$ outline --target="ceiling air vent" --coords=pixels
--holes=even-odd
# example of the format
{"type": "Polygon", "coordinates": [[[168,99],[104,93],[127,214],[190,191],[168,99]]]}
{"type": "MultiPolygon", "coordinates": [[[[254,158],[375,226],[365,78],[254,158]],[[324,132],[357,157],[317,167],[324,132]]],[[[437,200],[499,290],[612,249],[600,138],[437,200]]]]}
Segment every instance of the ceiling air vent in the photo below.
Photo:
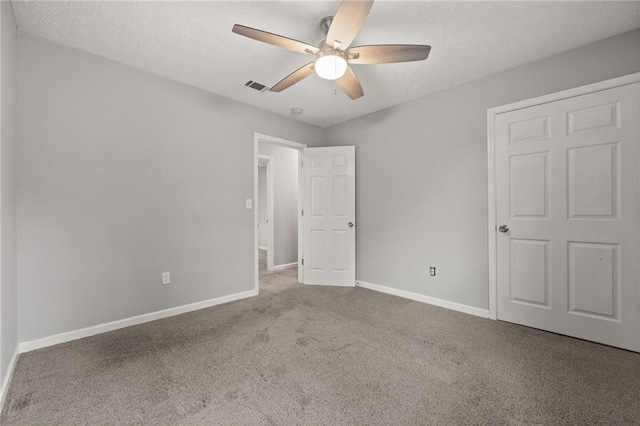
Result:
{"type": "Polygon", "coordinates": [[[269,90],[270,89],[266,86],[257,82],[250,80],[246,83],[245,82],[245,86],[259,91],[262,92],[269,90]]]}

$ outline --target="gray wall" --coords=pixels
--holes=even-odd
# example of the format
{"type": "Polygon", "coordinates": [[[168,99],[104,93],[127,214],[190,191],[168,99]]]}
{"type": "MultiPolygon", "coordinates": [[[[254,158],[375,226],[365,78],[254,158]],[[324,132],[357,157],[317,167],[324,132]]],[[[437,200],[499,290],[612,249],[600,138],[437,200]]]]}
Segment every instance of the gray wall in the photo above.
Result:
{"type": "Polygon", "coordinates": [[[19,341],[25,341],[155,311],[254,289],[254,242],[253,211],[245,210],[245,199],[253,197],[254,131],[314,145],[324,144],[324,130],[176,83],[73,49],[21,34],[18,38],[18,165],[18,217],[19,341]],[[161,272],[171,271],[172,284],[161,286],[161,272]]]}
{"type": "MultiPolygon", "coordinates": [[[[259,142],[259,154],[270,155],[274,157],[272,166],[274,179],[273,187],[274,199],[274,266],[289,264],[298,261],[298,217],[297,213],[298,207],[298,150],[267,143],[259,142]]],[[[303,141],[293,139],[297,142],[304,143],[303,141]]]]}
{"type": "MultiPolygon", "coordinates": [[[[108,60],[21,34],[18,38],[18,136],[18,283],[19,341],[25,341],[158,310],[253,289],[253,212],[244,209],[244,199],[253,196],[253,132],[258,132],[317,146],[326,143],[357,146],[358,279],[483,308],[488,307],[486,109],[491,107],[634,72],[640,71],[640,31],[636,31],[484,78],[324,130],[147,74],[108,60]],[[160,286],[160,272],[172,272],[172,285],[160,286]],[[430,264],[439,267],[436,279],[427,277],[430,264]]],[[[5,191],[5,174],[12,171],[3,167],[3,209],[11,191],[5,191]]],[[[275,260],[276,265],[297,260],[292,256],[275,260]]],[[[292,223],[297,211],[283,223],[292,223]]],[[[288,243],[297,249],[294,237],[288,243]]],[[[3,164],[5,153],[3,126],[3,164]]]]}
{"type": "Polygon", "coordinates": [[[11,3],[3,0],[0,4],[0,132],[0,179],[1,187],[0,210],[0,272],[0,314],[0,383],[3,383],[8,367],[17,345],[17,272],[16,250],[17,238],[16,159],[17,137],[17,98],[16,65],[16,39],[17,31],[11,3]]]}
{"type": "Polygon", "coordinates": [[[258,168],[258,227],[259,225],[258,232],[259,235],[258,240],[258,245],[261,247],[268,247],[267,210],[267,182],[266,165],[258,168]]]}
{"type": "Polygon", "coordinates": [[[608,39],[462,85],[395,107],[331,127],[326,131],[329,145],[357,145],[357,279],[369,282],[482,308],[488,308],[487,210],[488,206],[487,161],[487,109],[493,107],[640,71],[640,30],[608,39]],[[428,273],[430,264],[437,267],[437,276],[431,279],[428,273]]]}

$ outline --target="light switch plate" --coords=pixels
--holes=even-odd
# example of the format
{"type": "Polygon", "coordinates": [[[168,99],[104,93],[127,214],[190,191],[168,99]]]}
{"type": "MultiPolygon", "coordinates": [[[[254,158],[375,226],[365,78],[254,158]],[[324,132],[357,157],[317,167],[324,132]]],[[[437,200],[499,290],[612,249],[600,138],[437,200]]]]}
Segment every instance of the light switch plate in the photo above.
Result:
{"type": "Polygon", "coordinates": [[[252,199],[246,199],[246,209],[247,209],[251,210],[253,206],[252,199]]]}

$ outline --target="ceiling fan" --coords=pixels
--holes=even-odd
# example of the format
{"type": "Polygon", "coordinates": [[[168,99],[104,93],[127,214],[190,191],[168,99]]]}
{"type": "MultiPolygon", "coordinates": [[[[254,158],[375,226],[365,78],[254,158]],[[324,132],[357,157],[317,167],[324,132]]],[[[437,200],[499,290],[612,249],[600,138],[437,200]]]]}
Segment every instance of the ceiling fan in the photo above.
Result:
{"type": "Polygon", "coordinates": [[[326,39],[321,42],[318,47],[286,37],[241,25],[235,24],[232,31],[237,34],[293,51],[315,55],[315,60],[299,68],[272,87],[269,91],[280,92],[301,81],[315,72],[321,78],[335,80],[340,89],[353,100],[363,96],[364,92],[361,85],[349,64],[379,64],[426,60],[432,47],[428,45],[409,45],[405,44],[350,46],[367,17],[374,0],[343,0],[334,16],[325,17],[320,23],[320,27],[326,34],[326,39]]]}

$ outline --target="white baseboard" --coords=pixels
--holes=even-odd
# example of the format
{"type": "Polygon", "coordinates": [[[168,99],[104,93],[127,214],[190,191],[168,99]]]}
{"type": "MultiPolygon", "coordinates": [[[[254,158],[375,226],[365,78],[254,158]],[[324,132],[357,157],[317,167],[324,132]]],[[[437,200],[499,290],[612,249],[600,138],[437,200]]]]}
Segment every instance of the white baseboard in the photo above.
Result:
{"type": "Polygon", "coordinates": [[[15,369],[17,358],[19,354],[18,348],[17,346],[11,359],[0,388],[0,412],[2,412],[12,378],[15,369]]]}
{"type": "Polygon", "coordinates": [[[23,342],[19,344],[19,352],[22,353],[99,334],[119,329],[169,317],[218,305],[258,295],[258,290],[252,290],[194,303],[136,316],[129,318],[80,329],[51,336],[31,341],[23,342]]]}
{"type": "Polygon", "coordinates": [[[262,246],[258,246],[258,249],[261,250],[267,251],[269,249],[266,247],[262,246]]]}
{"type": "Polygon", "coordinates": [[[273,271],[278,271],[293,268],[298,266],[298,264],[297,262],[293,262],[293,263],[278,265],[273,267],[273,271]]]}
{"type": "Polygon", "coordinates": [[[356,281],[356,286],[413,300],[420,302],[429,304],[477,316],[484,318],[489,318],[489,310],[458,303],[402,290],[361,281],[356,281]]]}
{"type": "Polygon", "coordinates": [[[307,283],[309,282],[303,284],[308,285],[322,287],[350,287],[352,288],[357,286],[357,282],[349,284],[350,283],[337,283],[339,284],[333,283],[307,283]]]}

